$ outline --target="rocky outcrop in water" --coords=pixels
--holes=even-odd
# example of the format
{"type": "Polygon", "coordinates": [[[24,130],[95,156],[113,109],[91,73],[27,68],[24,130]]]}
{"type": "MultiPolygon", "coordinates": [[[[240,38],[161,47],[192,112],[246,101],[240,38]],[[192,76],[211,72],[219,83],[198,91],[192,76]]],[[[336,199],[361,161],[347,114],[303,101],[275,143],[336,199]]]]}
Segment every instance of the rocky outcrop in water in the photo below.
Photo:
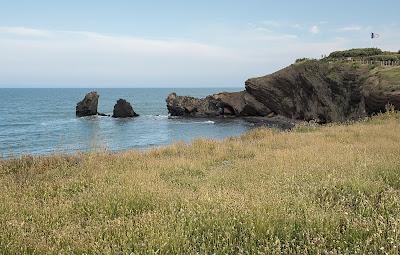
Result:
{"type": "Polygon", "coordinates": [[[346,120],[366,115],[364,98],[360,86],[366,74],[364,69],[355,69],[348,65],[332,65],[315,61],[308,61],[307,63],[292,65],[273,74],[258,78],[246,80],[246,90],[241,92],[216,94],[202,99],[198,99],[190,97],[179,97],[172,93],[167,100],[167,107],[172,116],[190,116],[194,117],[213,116],[273,116],[277,115],[300,120],[316,120],[321,123],[346,120]]]}
{"type": "Polygon", "coordinates": [[[115,105],[114,104],[113,116],[111,117],[118,118],[126,118],[139,116],[139,115],[135,113],[130,103],[123,99],[119,99],[115,105]]]}
{"type": "Polygon", "coordinates": [[[226,115],[233,115],[238,117],[241,116],[266,116],[271,114],[271,110],[267,107],[255,99],[252,95],[245,91],[240,92],[228,93],[221,93],[211,96],[216,100],[220,101],[224,111],[222,112],[226,115]]]}
{"type": "Polygon", "coordinates": [[[76,116],[79,117],[90,116],[99,114],[98,113],[97,109],[98,107],[98,102],[99,96],[96,91],[95,93],[94,91],[85,95],[85,98],[76,105],[76,116]]]}
{"type": "Polygon", "coordinates": [[[201,117],[234,116],[264,116],[271,112],[270,110],[260,103],[252,96],[243,90],[242,92],[229,93],[225,92],[213,95],[200,99],[187,96],[177,96],[176,93],[172,93],[168,96],[166,101],[168,110],[171,115],[172,116],[201,117]]]}
{"type": "Polygon", "coordinates": [[[384,111],[388,104],[394,105],[395,109],[400,110],[400,78],[400,67],[385,68],[337,61],[322,61],[311,60],[291,65],[275,73],[262,77],[249,79],[245,83],[245,91],[230,93],[223,93],[212,95],[202,99],[182,96],[177,96],[174,92],[167,97],[167,108],[172,116],[204,117],[211,116],[264,116],[268,117],[279,116],[296,120],[314,120],[320,123],[337,122],[360,118],[368,115],[384,111]]]}
{"type": "Polygon", "coordinates": [[[171,93],[166,100],[168,110],[171,116],[181,116],[200,117],[215,116],[219,116],[222,112],[221,108],[218,101],[209,96],[203,99],[200,99],[188,96],[179,96],[175,93],[171,93]]]}

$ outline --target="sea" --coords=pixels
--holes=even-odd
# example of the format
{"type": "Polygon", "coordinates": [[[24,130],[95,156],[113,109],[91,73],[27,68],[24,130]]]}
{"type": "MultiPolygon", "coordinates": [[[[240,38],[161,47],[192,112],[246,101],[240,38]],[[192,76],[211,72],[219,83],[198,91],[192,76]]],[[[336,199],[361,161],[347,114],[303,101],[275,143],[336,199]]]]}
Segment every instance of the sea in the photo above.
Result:
{"type": "Polygon", "coordinates": [[[211,94],[224,91],[238,91],[242,88],[109,88],[90,89],[86,88],[1,88],[0,93],[0,158],[19,157],[23,155],[35,155],[64,154],[99,150],[116,151],[136,149],[146,149],[166,145],[180,141],[189,142],[199,138],[222,139],[231,136],[238,136],[251,128],[255,125],[242,119],[203,119],[169,118],[165,100],[169,93],[175,92],[179,95],[185,95],[197,97],[204,97],[211,94]],[[114,104],[120,98],[125,99],[131,103],[134,109],[140,116],[135,118],[119,119],[108,117],[95,116],[79,118],[75,117],[75,106],[89,91],[96,91],[100,94],[98,111],[107,114],[112,114],[114,104]]]}

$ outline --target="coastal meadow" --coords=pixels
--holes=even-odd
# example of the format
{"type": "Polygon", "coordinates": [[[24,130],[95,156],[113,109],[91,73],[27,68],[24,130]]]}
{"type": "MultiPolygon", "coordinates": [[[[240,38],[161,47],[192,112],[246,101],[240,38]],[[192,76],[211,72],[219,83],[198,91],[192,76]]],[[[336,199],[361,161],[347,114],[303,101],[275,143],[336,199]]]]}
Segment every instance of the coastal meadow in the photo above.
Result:
{"type": "Polygon", "coordinates": [[[290,131],[261,128],[250,131],[241,136],[218,141],[201,139],[189,144],[179,143],[146,151],[130,151],[114,153],[105,151],[72,155],[28,156],[0,161],[0,254],[300,254],[398,254],[400,241],[400,114],[392,111],[356,122],[326,125],[302,124],[290,131]]]}

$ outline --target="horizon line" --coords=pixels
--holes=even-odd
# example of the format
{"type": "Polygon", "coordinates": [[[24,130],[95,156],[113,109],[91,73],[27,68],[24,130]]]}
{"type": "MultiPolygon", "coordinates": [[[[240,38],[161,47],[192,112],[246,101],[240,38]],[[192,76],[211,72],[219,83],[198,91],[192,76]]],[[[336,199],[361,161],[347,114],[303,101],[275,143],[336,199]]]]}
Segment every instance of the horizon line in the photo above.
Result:
{"type": "Polygon", "coordinates": [[[197,89],[218,88],[244,88],[244,86],[213,86],[201,87],[197,86],[189,87],[155,87],[105,87],[24,87],[20,86],[14,87],[1,87],[0,85],[0,89],[165,89],[181,89],[179,88],[188,89],[197,89]]]}

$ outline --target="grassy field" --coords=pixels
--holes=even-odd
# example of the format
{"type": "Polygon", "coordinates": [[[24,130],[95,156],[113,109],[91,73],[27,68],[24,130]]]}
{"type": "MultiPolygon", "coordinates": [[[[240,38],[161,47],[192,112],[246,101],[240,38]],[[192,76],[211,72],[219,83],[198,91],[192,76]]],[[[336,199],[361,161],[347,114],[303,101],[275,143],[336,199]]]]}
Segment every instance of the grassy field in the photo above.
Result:
{"type": "Polygon", "coordinates": [[[224,254],[398,254],[400,242],[400,114],[391,112],[357,123],[321,127],[301,126],[290,132],[262,129],[254,130],[240,137],[227,139],[223,141],[198,140],[189,145],[178,144],[145,152],[134,151],[115,154],[103,152],[69,156],[31,157],[0,161],[0,254],[224,254]]]}
{"type": "Polygon", "coordinates": [[[380,77],[386,81],[387,81],[386,84],[390,87],[388,88],[396,90],[400,89],[400,66],[396,66],[398,67],[393,67],[385,68],[379,71],[378,73],[380,77]]]}
{"type": "Polygon", "coordinates": [[[400,66],[385,67],[379,66],[370,66],[369,77],[370,75],[369,82],[367,82],[367,87],[368,87],[374,91],[387,92],[392,92],[398,90],[400,90],[400,66]]]}

